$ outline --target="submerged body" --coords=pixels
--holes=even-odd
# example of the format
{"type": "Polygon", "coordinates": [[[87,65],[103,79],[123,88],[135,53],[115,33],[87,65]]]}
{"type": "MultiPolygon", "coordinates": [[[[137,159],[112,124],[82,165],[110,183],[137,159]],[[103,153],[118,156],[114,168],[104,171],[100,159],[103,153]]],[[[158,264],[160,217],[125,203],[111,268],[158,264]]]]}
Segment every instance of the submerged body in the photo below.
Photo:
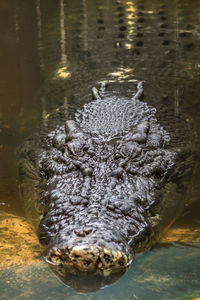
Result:
{"type": "Polygon", "coordinates": [[[127,267],[131,262],[135,253],[149,249],[158,239],[161,233],[178,217],[184,206],[186,190],[188,189],[187,178],[191,176],[193,169],[191,157],[191,151],[187,150],[183,142],[178,149],[179,141],[174,142],[170,141],[170,133],[161,127],[155,116],[156,110],[146,103],[139,100],[143,92],[143,85],[139,82],[137,93],[129,98],[106,92],[104,83],[102,83],[99,91],[94,88],[93,93],[95,100],[85,105],[82,110],[76,112],[75,119],[66,121],[52,130],[47,127],[45,132],[38,137],[27,142],[21,154],[20,163],[20,186],[27,210],[33,211],[33,206],[37,207],[39,224],[37,231],[41,243],[46,246],[45,255],[46,260],[54,265],[60,265],[83,271],[102,271],[127,267]]]}

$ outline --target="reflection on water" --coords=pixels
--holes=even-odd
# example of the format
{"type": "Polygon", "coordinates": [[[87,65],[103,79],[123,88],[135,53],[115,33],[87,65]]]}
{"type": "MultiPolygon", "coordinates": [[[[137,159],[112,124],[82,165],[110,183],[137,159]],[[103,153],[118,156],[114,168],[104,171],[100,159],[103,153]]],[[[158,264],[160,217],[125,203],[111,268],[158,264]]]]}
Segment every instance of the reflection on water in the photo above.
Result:
{"type": "Polygon", "coordinates": [[[23,211],[19,204],[16,172],[15,167],[15,152],[18,145],[37,127],[37,123],[42,119],[44,123],[49,113],[64,103],[70,115],[85,102],[91,99],[87,92],[102,79],[120,84],[144,80],[146,88],[146,101],[154,104],[161,103],[169,108],[177,115],[188,114],[184,117],[193,127],[198,136],[200,132],[200,87],[199,83],[200,67],[200,44],[199,33],[200,3],[196,1],[176,1],[142,0],[131,1],[119,0],[99,1],[87,0],[61,1],[47,0],[22,0],[8,1],[2,0],[0,5],[1,43],[1,111],[0,115],[1,131],[1,156],[0,171],[1,191],[0,195],[1,227],[4,243],[0,248],[1,257],[4,257],[3,270],[0,279],[0,289],[6,299],[45,299],[60,299],[64,296],[73,299],[101,299],[178,299],[200,296],[199,283],[200,276],[199,237],[199,215],[200,203],[190,205],[194,198],[199,200],[199,191],[194,187],[200,183],[197,176],[193,182],[194,188],[188,202],[185,216],[176,223],[174,228],[162,242],[165,246],[172,242],[189,243],[189,246],[176,244],[172,247],[159,248],[137,256],[130,269],[122,279],[113,286],[100,291],[94,296],[78,296],[73,290],[62,285],[49,270],[45,264],[34,260],[38,254],[38,245],[32,240],[24,239],[26,246],[26,266],[7,269],[13,263],[19,262],[18,255],[23,262],[23,252],[18,242],[16,254],[10,246],[9,236],[13,236],[17,233],[28,234],[29,227],[18,227],[19,217],[23,215],[23,211]],[[12,289],[8,288],[10,279],[13,279],[12,289]],[[28,260],[28,255],[34,258],[32,264],[28,260]],[[88,95],[86,100],[81,95],[88,95]],[[28,275],[24,279],[24,272],[28,275]],[[14,222],[9,221],[13,218],[14,222]]]}
{"type": "MultiPolygon", "coordinates": [[[[78,294],[71,288],[66,286],[56,278],[54,274],[49,271],[48,267],[44,262],[36,263],[33,265],[28,265],[23,268],[16,267],[6,270],[0,271],[0,288],[4,295],[5,299],[70,299],[78,300],[87,299],[93,300],[108,299],[114,299],[118,300],[125,299],[157,299],[190,299],[197,298],[200,294],[199,286],[200,274],[199,262],[200,258],[200,250],[199,252],[200,243],[196,243],[194,247],[188,247],[174,244],[173,247],[156,249],[137,255],[134,262],[126,274],[118,282],[113,285],[94,293],[85,294],[78,294]]],[[[73,286],[73,276],[70,285],[73,286]]]]}
{"type": "Polygon", "coordinates": [[[63,78],[66,78],[70,76],[70,72],[66,69],[68,69],[68,64],[66,52],[66,46],[65,27],[64,20],[65,16],[64,9],[64,0],[60,0],[60,22],[61,40],[60,38],[61,44],[61,64],[60,62],[61,68],[57,71],[57,75],[63,78]]]}
{"type": "Polygon", "coordinates": [[[71,268],[67,269],[62,266],[55,266],[51,265],[50,267],[53,272],[56,276],[63,283],[68,287],[72,287],[77,293],[87,294],[85,293],[93,293],[99,290],[99,289],[107,287],[112,285],[120,279],[126,271],[126,269],[117,269],[110,271],[112,270],[105,270],[101,272],[88,272],[90,273],[82,272],[79,271],[75,268],[71,268]]]}
{"type": "Polygon", "coordinates": [[[38,49],[39,63],[41,70],[44,70],[45,66],[44,67],[43,54],[43,47],[42,30],[42,22],[41,7],[40,0],[37,0],[36,3],[36,13],[37,25],[38,41],[38,49]]]}

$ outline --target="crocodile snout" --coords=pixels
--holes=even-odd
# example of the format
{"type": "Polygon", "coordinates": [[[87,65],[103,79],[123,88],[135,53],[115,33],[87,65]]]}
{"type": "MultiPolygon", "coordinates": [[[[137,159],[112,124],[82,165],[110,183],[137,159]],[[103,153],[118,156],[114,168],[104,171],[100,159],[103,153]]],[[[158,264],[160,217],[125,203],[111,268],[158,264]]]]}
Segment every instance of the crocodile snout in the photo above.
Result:
{"type": "Polygon", "coordinates": [[[123,268],[128,266],[132,260],[132,256],[131,252],[124,249],[118,246],[124,242],[120,233],[118,233],[118,239],[122,239],[120,244],[118,240],[115,241],[111,233],[109,233],[109,229],[104,227],[97,227],[93,226],[85,226],[73,228],[69,228],[64,231],[56,236],[49,245],[45,254],[46,261],[54,265],[62,265],[68,267],[74,267],[79,270],[86,271],[90,271],[97,270],[101,271],[109,269],[123,268]]]}
{"type": "Polygon", "coordinates": [[[127,256],[123,252],[103,247],[98,247],[86,245],[80,245],[82,246],[66,247],[59,248],[55,247],[51,248],[46,256],[47,263],[48,262],[55,265],[61,265],[75,267],[80,270],[85,271],[92,271],[95,269],[101,270],[121,268],[122,267],[127,267],[131,261],[132,257],[131,255],[127,256]]]}

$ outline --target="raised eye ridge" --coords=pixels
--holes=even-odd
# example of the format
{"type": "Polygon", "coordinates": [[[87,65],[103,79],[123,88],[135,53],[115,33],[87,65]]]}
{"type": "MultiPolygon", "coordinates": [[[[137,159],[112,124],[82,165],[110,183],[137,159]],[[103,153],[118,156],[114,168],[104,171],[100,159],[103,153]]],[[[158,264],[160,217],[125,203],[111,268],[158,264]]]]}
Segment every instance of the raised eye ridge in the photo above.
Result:
{"type": "Polygon", "coordinates": [[[134,158],[138,156],[142,151],[142,150],[141,146],[138,143],[130,141],[129,142],[125,142],[125,143],[121,145],[119,152],[123,157],[127,157],[134,158]]]}
{"type": "Polygon", "coordinates": [[[74,156],[79,155],[81,155],[81,157],[84,153],[84,148],[86,147],[85,143],[86,143],[84,139],[73,139],[73,140],[67,143],[67,146],[69,150],[74,156]]]}

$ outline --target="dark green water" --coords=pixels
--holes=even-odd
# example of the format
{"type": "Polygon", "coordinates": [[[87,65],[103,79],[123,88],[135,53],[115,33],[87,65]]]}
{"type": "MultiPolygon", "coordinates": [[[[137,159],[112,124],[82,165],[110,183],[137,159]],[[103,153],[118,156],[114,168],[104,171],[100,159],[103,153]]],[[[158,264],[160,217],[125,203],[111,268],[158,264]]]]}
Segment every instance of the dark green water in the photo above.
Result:
{"type": "MultiPolygon", "coordinates": [[[[19,202],[15,161],[15,151],[25,138],[35,130],[39,121],[45,122],[45,116],[65,102],[70,114],[84,104],[81,95],[88,94],[89,90],[101,80],[106,80],[111,83],[118,82],[122,87],[124,83],[136,83],[139,79],[145,82],[145,100],[160,101],[177,115],[183,116],[192,124],[195,137],[200,135],[200,2],[196,0],[187,1],[157,0],[132,1],[114,0],[72,0],[1,0],[0,6],[1,44],[0,54],[1,70],[0,102],[1,106],[0,118],[1,124],[0,185],[0,210],[22,216],[23,212],[19,202]]],[[[200,297],[200,244],[191,239],[189,245],[171,244],[168,248],[163,247],[138,255],[127,273],[114,285],[99,291],[93,295],[78,295],[75,291],[59,282],[44,263],[32,267],[28,266],[24,268],[26,280],[17,273],[17,266],[10,269],[4,269],[0,274],[0,299],[135,299],[188,299],[200,297]]],[[[196,177],[196,187],[187,202],[197,199],[196,203],[188,208],[186,216],[181,219],[177,225],[192,231],[200,228],[199,181],[196,177]]]]}

